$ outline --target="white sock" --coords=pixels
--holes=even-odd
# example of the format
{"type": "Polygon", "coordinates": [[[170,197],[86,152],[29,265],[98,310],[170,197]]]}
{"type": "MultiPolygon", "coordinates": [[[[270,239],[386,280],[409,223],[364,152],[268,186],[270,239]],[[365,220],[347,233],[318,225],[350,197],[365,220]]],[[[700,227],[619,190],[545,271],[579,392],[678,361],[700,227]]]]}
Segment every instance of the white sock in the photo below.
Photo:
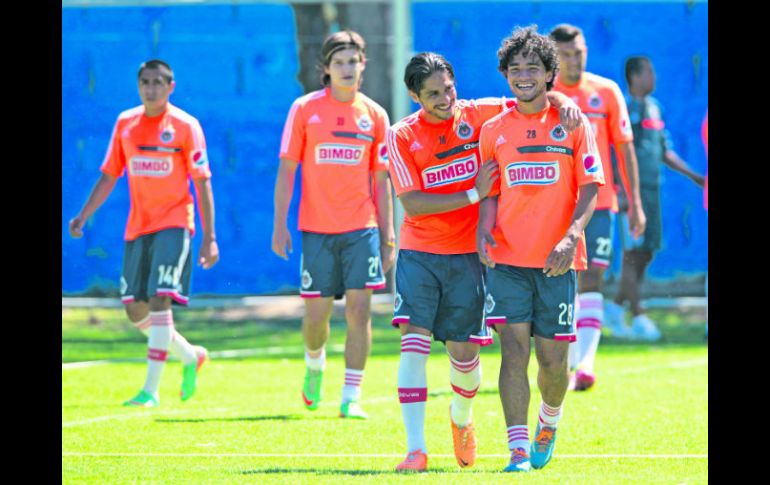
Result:
{"type": "Polygon", "coordinates": [[[342,390],[342,402],[343,404],[350,401],[356,401],[360,400],[361,392],[361,384],[364,372],[364,370],[358,370],[345,368],[345,383],[342,390]]]}
{"type": "Polygon", "coordinates": [[[419,450],[427,454],[427,449],[424,434],[425,407],[427,398],[427,388],[426,365],[430,350],[431,337],[413,333],[403,335],[401,341],[401,350],[397,381],[399,399],[406,431],[408,452],[419,450]]]}
{"type": "Polygon", "coordinates": [[[150,320],[151,324],[149,333],[148,344],[148,367],[146,380],[143,389],[146,392],[151,394],[157,398],[159,387],[161,374],[165,364],[173,330],[173,319],[172,312],[169,308],[169,310],[157,312],[150,312],[150,320]]]}
{"type": "Polygon", "coordinates": [[[325,347],[322,346],[320,349],[314,350],[308,349],[306,346],[305,357],[305,361],[308,368],[312,370],[324,370],[325,368],[326,358],[325,347]],[[310,356],[314,354],[314,356],[310,356]]]}
{"type": "Polygon", "coordinates": [[[507,427],[508,445],[509,450],[512,451],[517,448],[522,448],[529,454],[530,447],[528,431],[528,427],[525,423],[524,425],[516,425],[507,427]]]}
{"type": "Polygon", "coordinates": [[[150,316],[148,312],[148,315],[143,319],[137,322],[132,322],[132,324],[146,336],[149,337],[151,322],[150,316]]]}
{"type": "Polygon", "coordinates": [[[479,353],[470,362],[461,362],[454,359],[448,354],[450,361],[450,382],[454,393],[451,405],[451,418],[458,427],[465,427],[471,419],[471,403],[480,385],[481,379],[481,369],[479,353]]]}
{"type": "Polygon", "coordinates": [[[556,407],[552,407],[548,405],[542,400],[539,412],[539,420],[541,425],[556,428],[562,413],[563,405],[556,407]]]}
{"type": "Polygon", "coordinates": [[[589,373],[593,372],[594,359],[597,351],[601,334],[601,327],[604,317],[603,295],[598,292],[588,292],[579,294],[580,307],[576,315],[577,339],[576,343],[580,346],[579,353],[580,356],[578,366],[589,373]]]}
{"type": "Polygon", "coordinates": [[[579,333],[577,336],[577,341],[569,343],[568,352],[568,360],[569,370],[574,371],[577,367],[580,361],[579,356],[580,352],[579,341],[579,333]]]}
{"type": "MultiPolygon", "coordinates": [[[[183,365],[187,365],[197,361],[197,354],[194,348],[178,331],[174,330],[172,334],[171,341],[169,348],[172,354],[176,355],[182,361],[183,365]]],[[[149,337],[151,322],[149,313],[146,317],[138,322],[132,322],[134,326],[138,329],[145,335],[149,337]]]]}
{"type": "Polygon", "coordinates": [[[198,357],[194,348],[178,331],[174,330],[171,340],[170,347],[171,352],[178,357],[179,357],[183,365],[188,365],[196,362],[198,357]]]}

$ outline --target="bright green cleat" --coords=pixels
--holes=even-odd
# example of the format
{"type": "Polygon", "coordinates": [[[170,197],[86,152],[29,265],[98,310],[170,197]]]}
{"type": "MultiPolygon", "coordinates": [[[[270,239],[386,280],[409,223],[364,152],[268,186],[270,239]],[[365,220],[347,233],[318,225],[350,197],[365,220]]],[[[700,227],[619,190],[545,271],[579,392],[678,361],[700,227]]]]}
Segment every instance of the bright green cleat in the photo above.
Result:
{"type": "Polygon", "coordinates": [[[312,370],[308,368],[305,375],[302,393],[302,397],[306,408],[309,410],[314,410],[318,408],[321,398],[321,390],[323,371],[321,370],[312,370]]]}
{"type": "Polygon", "coordinates": [[[359,402],[354,400],[343,403],[340,408],[340,412],[339,417],[343,418],[358,419],[368,419],[367,413],[363,411],[361,407],[359,402]]]}
{"type": "Polygon", "coordinates": [[[198,356],[196,362],[183,366],[183,377],[180,395],[182,401],[188,400],[195,392],[197,385],[197,376],[201,367],[206,360],[208,356],[207,350],[200,346],[195,346],[195,349],[198,356]]]}
{"type": "Polygon", "coordinates": [[[159,406],[159,399],[150,394],[143,390],[141,390],[135,397],[123,403],[124,406],[129,406],[144,407],[148,408],[155,407],[159,406]]]}

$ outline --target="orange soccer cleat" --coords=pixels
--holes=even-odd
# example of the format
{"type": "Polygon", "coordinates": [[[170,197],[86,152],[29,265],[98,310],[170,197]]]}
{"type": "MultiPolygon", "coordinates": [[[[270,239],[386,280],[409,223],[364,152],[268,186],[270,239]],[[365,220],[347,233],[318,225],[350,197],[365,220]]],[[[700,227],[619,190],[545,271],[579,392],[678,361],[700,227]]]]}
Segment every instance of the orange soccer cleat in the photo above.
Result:
{"type": "Polygon", "coordinates": [[[395,467],[397,472],[419,472],[427,470],[427,455],[420,450],[414,450],[416,451],[409,452],[405,460],[395,467]]]}
{"type": "Polygon", "coordinates": [[[475,436],[475,430],[470,420],[464,427],[460,428],[455,424],[450,415],[450,420],[452,432],[455,456],[458,463],[461,468],[470,467],[475,463],[477,446],[475,436]]]}

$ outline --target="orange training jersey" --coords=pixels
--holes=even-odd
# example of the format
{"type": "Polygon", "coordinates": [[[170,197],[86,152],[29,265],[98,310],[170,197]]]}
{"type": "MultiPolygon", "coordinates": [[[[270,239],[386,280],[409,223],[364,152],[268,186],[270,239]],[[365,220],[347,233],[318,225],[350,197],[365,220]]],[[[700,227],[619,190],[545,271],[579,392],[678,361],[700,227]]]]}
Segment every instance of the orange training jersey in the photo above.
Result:
{"type": "Polygon", "coordinates": [[[158,116],[150,117],[144,115],[144,106],[139,106],[121,113],[114,127],[109,148],[100,169],[103,173],[119,178],[127,168],[131,205],[124,236],[125,240],[130,241],[142,235],[173,227],[185,228],[194,233],[194,218],[193,199],[190,192],[189,179],[206,179],[211,177],[203,131],[197,119],[169,103],[166,110],[158,116]]]}
{"type": "MultiPolygon", "coordinates": [[[[597,143],[605,172],[611,182],[612,168],[610,150],[610,146],[633,141],[633,134],[625,100],[617,84],[611,80],[588,72],[584,72],[580,82],[573,86],[565,86],[557,76],[553,90],[563,93],[575,101],[591,123],[597,143]]],[[[613,182],[599,188],[596,210],[609,209],[613,212],[618,212],[617,196],[613,182]]]]}
{"type": "MultiPolygon", "coordinates": [[[[513,106],[515,101],[502,98],[485,98],[477,100],[457,100],[453,118],[437,124],[425,122],[423,109],[394,124],[388,135],[388,151],[390,162],[390,177],[397,195],[414,190],[421,190],[428,193],[451,193],[463,191],[473,188],[480,163],[478,144],[480,129],[484,122],[504,110],[506,106],[513,106]]],[[[400,233],[400,248],[416,250],[436,254],[459,254],[475,252],[475,233],[478,221],[478,204],[473,204],[448,212],[415,216],[405,214],[400,233]]]]}
{"type": "MultiPolygon", "coordinates": [[[[482,159],[497,159],[501,175],[490,192],[489,197],[499,195],[496,222],[492,232],[498,247],[489,247],[489,254],[494,262],[522,267],[542,268],[554,247],[564,236],[571,222],[578,198],[580,186],[592,183],[604,185],[603,167],[593,136],[584,124],[568,134],[559,123],[559,111],[551,106],[537,113],[526,115],[513,108],[491,119],[481,128],[480,149],[482,159]]],[[[581,270],[586,268],[586,253],[584,237],[582,234],[573,264],[574,269],[581,270]]]]}
{"type": "Polygon", "coordinates": [[[388,166],[385,136],[389,121],[386,110],[359,91],[351,102],[341,102],[334,99],[329,88],[307,94],[295,100],[288,115],[284,128],[279,157],[301,163],[302,171],[302,193],[300,201],[298,225],[300,230],[319,233],[342,233],[365,228],[378,226],[376,209],[372,196],[372,177],[375,171],[386,171],[388,166]]]}

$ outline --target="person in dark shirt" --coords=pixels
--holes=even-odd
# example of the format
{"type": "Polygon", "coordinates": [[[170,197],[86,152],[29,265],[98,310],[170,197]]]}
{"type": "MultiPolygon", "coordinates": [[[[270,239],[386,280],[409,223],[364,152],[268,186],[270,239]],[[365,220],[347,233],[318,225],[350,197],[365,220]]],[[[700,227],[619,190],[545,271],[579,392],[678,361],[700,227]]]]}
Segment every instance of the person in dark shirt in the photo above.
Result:
{"type": "Polygon", "coordinates": [[[646,270],[655,252],[660,249],[662,236],[660,197],[660,162],[689,178],[702,188],[704,184],[704,177],[691,169],[676,153],[664,121],[662,107],[659,101],[650,96],[655,87],[656,77],[651,59],[643,56],[634,56],[627,59],[625,65],[625,75],[629,90],[626,100],[634,138],[634,147],[637,157],[642,206],[647,219],[646,230],[642,236],[635,239],[627,229],[629,224],[621,212],[620,214],[623,230],[622,235],[624,251],[619,288],[614,300],[607,303],[605,308],[607,324],[615,336],[654,341],[660,339],[661,334],[654,322],[645,314],[640,302],[639,289],[646,270]],[[629,302],[633,317],[630,328],[624,323],[624,304],[625,300],[629,302]]]}

